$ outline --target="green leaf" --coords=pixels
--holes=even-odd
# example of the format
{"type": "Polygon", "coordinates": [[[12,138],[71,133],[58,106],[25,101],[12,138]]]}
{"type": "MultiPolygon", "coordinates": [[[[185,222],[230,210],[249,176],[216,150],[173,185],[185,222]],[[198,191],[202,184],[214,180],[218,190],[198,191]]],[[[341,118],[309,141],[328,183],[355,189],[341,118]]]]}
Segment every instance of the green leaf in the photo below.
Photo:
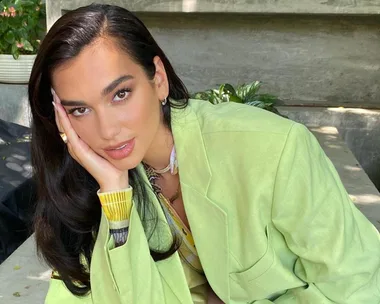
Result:
{"type": "Polygon", "coordinates": [[[191,98],[195,99],[202,100],[210,101],[210,95],[211,95],[209,91],[204,91],[206,92],[198,92],[192,95],[191,98]]]}
{"type": "Polygon", "coordinates": [[[27,51],[31,51],[31,53],[34,49],[30,42],[27,40],[23,38],[22,37],[21,42],[23,45],[23,49],[27,51]]]}
{"type": "Polygon", "coordinates": [[[213,89],[211,92],[212,95],[219,96],[219,90],[217,89],[213,89]]]}
{"type": "Polygon", "coordinates": [[[13,57],[13,58],[17,60],[19,58],[20,52],[19,54],[19,50],[16,45],[17,44],[13,44],[11,49],[11,53],[13,57]]]}
{"type": "Polygon", "coordinates": [[[224,102],[233,102],[242,103],[264,109],[270,111],[286,118],[289,118],[279,112],[274,106],[277,100],[275,96],[268,94],[257,94],[261,87],[261,81],[254,81],[254,82],[237,86],[236,89],[229,83],[222,84],[217,88],[212,89],[202,92],[198,92],[192,95],[192,98],[204,100],[208,100],[211,104],[216,104],[224,102]]]}
{"type": "Polygon", "coordinates": [[[227,83],[225,83],[224,86],[224,91],[229,93],[230,95],[235,96],[236,96],[236,92],[234,88],[231,84],[227,83]]]}
{"type": "Polygon", "coordinates": [[[0,34],[1,36],[4,32],[5,33],[9,26],[8,25],[7,19],[6,18],[2,18],[0,23],[0,34]]]}
{"type": "Polygon", "coordinates": [[[243,103],[242,99],[237,96],[230,96],[230,101],[233,102],[239,103],[243,103]]]}
{"type": "Polygon", "coordinates": [[[22,39],[27,39],[28,37],[28,33],[26,28],[20,28],[18,31],[18,36],[22,39]]]}
{"type": "Polygon", "coordinates": [[[39,21],[32,17],[33,16],[28,16],[27,21],[26,21],[28,25],[28,27],[33,28],[36,26],[39,21]]]}
{"type": "Polygon", "coordinates": [[[19,1],[19,4],[24,7],[34,7],[35,5],[36,4],[32,2],[34,1],[22,0],[24,1],[19,1]]]}
{"type": "Polygon", "coordinates": [[[273,104],[276,100],[277,98],[275,96],[268,94],[261,94],[257,95],[258,99],[266,103],[270,103],[273,104]]]}
{"type": "Polygon", "coordinates": [[[214,93],[217,95],[215,96],[221,97],[223,92],[223,85],[220,85],[219,88],[214,90],[214,93]]]}
{"type": "Polygon", "coordinates": [[[5,35],[4,37],[5,41],[9,43],[9,44],[13,44],[15,41],[15,36],[13,32],[14,31],[9,30],[5,35]]]}
{"type": "MultiPolygon", "coordinates": [[[[8,19],[8,23],[11,28],[14,29],[20,28],[21,19],[22,19],[21,17],[17,15],[18,16],[14,17],[10,17],[6,19],[8,19]]],[[[16,13],[17,14],[17,10],[16,13]]]]}
{"type": "Polygon", "coordinates": [[[222,102],[222,101],[219,97],[218,95],[213,92],[210,97],[210,102],[213,104],[218,104],[222,102]]]}
{"type": "Polygon", "coordinates": [[[229,102],[229,97],[231,97],[227,94],[221,94],[223,95],[219,97],[222,99],[222,102],[229,102]]]}

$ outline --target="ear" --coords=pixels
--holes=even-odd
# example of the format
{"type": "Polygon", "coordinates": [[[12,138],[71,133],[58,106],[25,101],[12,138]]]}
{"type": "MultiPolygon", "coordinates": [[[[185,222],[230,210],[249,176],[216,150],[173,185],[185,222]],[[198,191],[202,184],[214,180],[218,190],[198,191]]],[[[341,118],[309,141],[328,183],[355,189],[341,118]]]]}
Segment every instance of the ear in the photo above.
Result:
{"type": "Polygon", "coordinates": [[[154,82],[159,99],[161,101],[168,97],[169,93],[169,86],[167,76],[164,65],[160,57],[156,56],[155,56],[153,60],[156,70],[154,78],[154,82]]]}

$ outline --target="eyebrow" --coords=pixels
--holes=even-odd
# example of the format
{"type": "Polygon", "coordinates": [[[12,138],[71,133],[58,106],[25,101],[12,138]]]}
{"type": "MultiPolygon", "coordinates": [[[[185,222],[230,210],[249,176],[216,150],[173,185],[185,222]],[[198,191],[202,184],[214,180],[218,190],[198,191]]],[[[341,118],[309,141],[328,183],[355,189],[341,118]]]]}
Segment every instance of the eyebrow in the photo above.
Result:
{"type": "MultiPolygon", "coordinates": [[[[109,85],[102,90],[102,96],[106,96],[107,95],[115,89],[121,83],[134,78],[133,76],[129,75],[123,75],[110,83],[109,85]]],[[[61,100],[61,104],[64,106],[70,106],[68,107],[77,106],[87,106],[87,104],[83,101],[63,100],[61,100]]]]}

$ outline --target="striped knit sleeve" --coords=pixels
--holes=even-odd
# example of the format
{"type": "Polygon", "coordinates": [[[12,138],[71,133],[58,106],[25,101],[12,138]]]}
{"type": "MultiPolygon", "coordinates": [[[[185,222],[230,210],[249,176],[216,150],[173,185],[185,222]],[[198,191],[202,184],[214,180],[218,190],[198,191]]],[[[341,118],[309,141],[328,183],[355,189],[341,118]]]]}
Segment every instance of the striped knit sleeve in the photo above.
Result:
{"type": "Polygon", "coordinates": [[[129,221],[132,204],[132,188],[130,187],[126,189],[108,192],[101,192],[98,190],[97,194],[99,198],[103,210],[109,222],[110,232],[115,241],[115,246],[117,247],[122,245],[126,242],[128,234],[129,221]]]}

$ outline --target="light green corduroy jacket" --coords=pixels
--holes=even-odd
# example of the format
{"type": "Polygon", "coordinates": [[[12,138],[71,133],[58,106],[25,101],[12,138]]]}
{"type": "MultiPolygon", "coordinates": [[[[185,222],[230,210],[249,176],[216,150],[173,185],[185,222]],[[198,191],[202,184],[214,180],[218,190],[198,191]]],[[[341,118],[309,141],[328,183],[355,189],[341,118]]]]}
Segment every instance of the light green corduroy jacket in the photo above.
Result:
{"type": "MultiPolygon", "coordinates": [[[[380,303],[380,244],[378,231],[353,205],[336,171],[314,137],[304,126],[257,108],[230,103],[214,106],[207,102],[191,100],[188,107],[183,110],[172,110],[172,127],[177,153],[183,200],[200,259],[209,283],[217,295],[226,303],[322,304],[326,303],[363,304],[380,303]]],[[[87,303],[106,304],[161,304],[192,303],[191,297],[178,253],[164,261],[154,262],[149,254],[149,246],[158,247],[169,238],[164,237],[168,230],[160,229],[161,236],[152,237],[149,245],[138,212],[134,206],[131,213],[130,230],[127,243],[114,249],[110,237],[108,223],[103,213],[93,255],[90,271],[92,292],[87,296],[80,298],[71,294],[60,280],[52,279],[46,300],[47,304],[83,304],[87,303]]],[[[151,192],[151,198],[162,222],[167,222],[155,197],[151,192]]],[[[139,165],[140,172],[147,184],[146,176],[139,165]]]]}

